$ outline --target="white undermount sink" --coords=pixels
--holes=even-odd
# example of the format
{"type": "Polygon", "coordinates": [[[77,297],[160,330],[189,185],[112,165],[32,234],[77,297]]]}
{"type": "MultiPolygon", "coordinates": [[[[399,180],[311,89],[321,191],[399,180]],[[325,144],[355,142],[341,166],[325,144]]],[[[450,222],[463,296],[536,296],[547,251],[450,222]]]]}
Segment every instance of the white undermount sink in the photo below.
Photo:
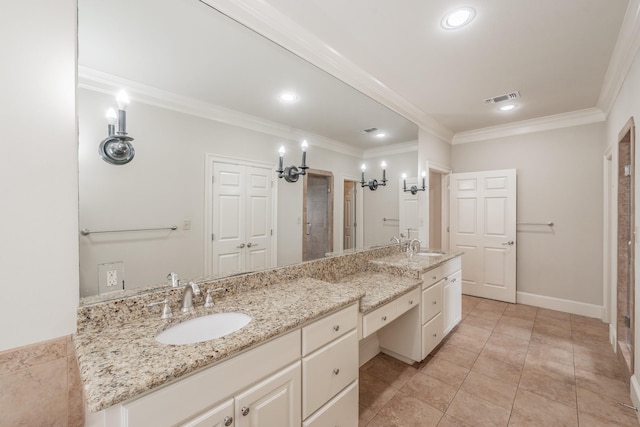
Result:
{"type": "Polygon", "coordinates": [[[157,341],[164,344],[177,345],[192,344],[222,337],[238,330],[245,326],[251,321],[251,317],[242,313],[228,312],[226,313],[217,313],[199,317],[182,322],[175,325],[162,332],[155,337],[157,341]]]}

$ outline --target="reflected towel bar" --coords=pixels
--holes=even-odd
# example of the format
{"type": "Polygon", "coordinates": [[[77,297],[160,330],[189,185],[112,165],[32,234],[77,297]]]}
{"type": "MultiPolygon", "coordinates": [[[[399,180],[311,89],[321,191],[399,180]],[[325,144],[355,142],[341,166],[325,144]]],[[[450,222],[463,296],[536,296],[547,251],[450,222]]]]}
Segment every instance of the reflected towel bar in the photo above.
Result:
{"type": "Polygon", "coordinates": [[[383,220],[384,222],[389,221],[399,221],[399,219],[394,219],[383,217],[383,220]]]}
{"type": "Polygon", "coordinates": [[[83,229],[80,231],[81,235],[86,236],[86,235],[102,233],[109,233],[128,232],[145,231],[168,230],[177,230],[178,227],[175,225],[169,227],[153,228],[127,229],[117,230],[108,230],[92,231],[88,229],[83,229]]]}
{"type": "Polygon", "coordinates": [[[523,225],[542,226],[547,226],[551,227],[554,226],[554,222],[550,221],[549,222],[543,223],[525,222],[519,222],[515,224],[518,225],[523,225]]]}

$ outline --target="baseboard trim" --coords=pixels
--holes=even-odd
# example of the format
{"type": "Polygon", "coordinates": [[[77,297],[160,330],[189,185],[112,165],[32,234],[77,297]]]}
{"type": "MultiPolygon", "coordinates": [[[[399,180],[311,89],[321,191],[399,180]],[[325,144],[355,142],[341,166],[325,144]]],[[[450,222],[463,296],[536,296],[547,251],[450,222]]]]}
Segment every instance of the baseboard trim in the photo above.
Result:
{"type": "MultiPolygon", "coordinates": [[[[640,384],[635,374],[630,377],[630,396],[632,403],[636,408],[640,407],[640,384]]],[[[640,423],[640,413],[636,412],[636,417],[640,423]]]]}
{"type": "Polygon", "coordinates": [[[569,300],[529,293],[521,292],[517,292],[516,299],[517,303],[525,304],[543,308],[565,312],[594,318],[602,319],[602,315],[603,307],[598,305],[590,304],[569,300]]]}
{"type": "Polygon", "coordinates": [[[616,325],[610,322],[609,327],[609,342],[612,347],[615,354],[617,351],[617,344],[616,346],[617,340],[617,336],[616,325]]]}

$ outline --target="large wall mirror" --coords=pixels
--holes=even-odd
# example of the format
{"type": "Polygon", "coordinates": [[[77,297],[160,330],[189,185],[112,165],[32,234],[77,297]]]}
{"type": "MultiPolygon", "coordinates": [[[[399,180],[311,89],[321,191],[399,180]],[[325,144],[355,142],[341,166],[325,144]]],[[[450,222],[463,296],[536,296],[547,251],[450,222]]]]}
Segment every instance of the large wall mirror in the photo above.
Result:
{"type": "Polygon", "coordinates": [[[141,289],[166,283],[168,272],[177,272],[183,280],[237,273],[301,262],[304,236],[311,231],[302,214],[318,208],[303,189],[304,177],[293,184],[277,178],[278,149],[285,146],[284,166],[301,165],[301,141],[308,140],[307,163],[312,169],[332,175],[332,222],[332,249],[359,248],[388,243],[390,236],[398,235],[398,202],[401,173],[417,174],[417,126],[389,109],[198,0],[79,0],[79,76],[78,80],[80,207],[80,250],[80,297],[118,295],[115,291],[141,289]],[[127,111],[127,129],[136,153],[131,163],[112,165],[99,158],[98,145],[107,135],[106,111],[116,105],[115,94],[124,88],[132,99],[127,111]],[[374,192],[359,186],[361,163],[367,164],[366,178],[381,178],[383,156],[389,185],[374,192]],[[297,102],[282,102],[278,96],[286,90],[297,93],[297,102]],[[386,146],[400,147],[382,156],[371,154],[386,146]],[[344,231],[352,219],[359,224],[356,233],[344,231]],[[364,132],[376,127],[380,132],[364,132]]]}

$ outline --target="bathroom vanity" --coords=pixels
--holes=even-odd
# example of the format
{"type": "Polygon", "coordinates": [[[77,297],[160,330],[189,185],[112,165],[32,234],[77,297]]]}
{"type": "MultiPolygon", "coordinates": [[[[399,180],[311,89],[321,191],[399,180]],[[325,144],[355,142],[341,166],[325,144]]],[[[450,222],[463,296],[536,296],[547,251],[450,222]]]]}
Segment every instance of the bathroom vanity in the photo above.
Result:
{"type": "Polygon", "coordinates": [[[196,309],[192,314],[178,314],[168,321],[160,318],[161,307],[149,307],[149,303],[166,298],[173,307],[178,304],[179,290],[171,289],[80,307],[78,311],[78,331],[74,338],[85,394],[88,426],[301,426],[358,425],[358,392],[359,346],[363,339],[378,336],[381,350],[409,363],[423,359],[460,319],[460,253],[452,253],[410,263],[400,257],[396,246],[332,257],[288,267],[200,284],[202,290],[224,288],[212,307],[204,308],[199,299],[195,299],[196,309]],[[242,329],[217,339],[185,345],[164,345],[155,340],[156,335],[178,322],[217,312],[239,312],[251,316],[252,320],[242,329]]]}

